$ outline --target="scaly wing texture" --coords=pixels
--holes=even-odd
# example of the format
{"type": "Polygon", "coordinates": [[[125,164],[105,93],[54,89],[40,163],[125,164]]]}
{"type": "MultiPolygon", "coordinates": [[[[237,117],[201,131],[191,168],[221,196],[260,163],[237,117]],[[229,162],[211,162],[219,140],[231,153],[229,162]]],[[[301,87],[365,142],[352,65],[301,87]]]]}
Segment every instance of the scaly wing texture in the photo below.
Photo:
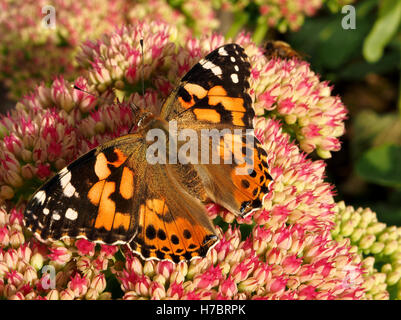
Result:
{"type": "Polygon", "coordinates": [[[237,214],[242,216],[261,208],[264,196],[269,192],[269,187],[272,179],[269,173],[266,152],[252,133],[254,113],[251,98],[248,93],[249,86],[250,66],[247,55],[242,47],[236,44],[227,44],[213,51],[193,67],[184,77],[180,85],[169,97],[162,109],[162,116],[169,120],[177,121],[178,130],[189,128],[197,130],[199,155],[195,167],[201,177],[209,198],[237,214]],[[210,140],[210,143],[202,144],[201,139],[204,130],[219,130],[220,139],[210,140]],[[221,161],[217,163],[213,162],[211,154],[215,151],[221,161]],[[224,156],[223,146],[227,149],[231,161],[224,162],[228,156],[224,156]],[[232,143],[225,143],[221,141],[225,137],[231,138],[232,143]],[[246,141],[246,136],[250,136],[251,140],[246,141]],[[206,151],[209,155],[202,158],[206,151]],[[234,131],[241,129],[241,133],[234,131]]]}
{"type": "Polygon", "coordinates": [[[100,243],[115,244],[125,243],[135,234],[135,217],[133,213],[137,211],[139,206],[133,199],[137,192],[135,188],[138,183],[137,172],[128,166],[128,158],[136,151],[140,144],[141,137],[137,135],[127,135],[90,151],[70,164],[45,183],[39,190],[34,193],[25,210],[25,222],[28,228],[41,240],[69,238],[67,237],[83,238],[100,243]]]}
{"type": "Polygon", "coordinates": [[[115,245],[129,243],[132,250],[138,252],[143,258],[166,259],[174,261],[188,260],[194,257],[205,256],[209,248],[218,240],[213,226],[209,220],[202,204],[195,196],[194,192],[201,193],[201,184],[193,168],[184,166],[179,170],[163,163],[149,164],[146,158],[147,145],[143,135],[136,134],[125,136],[112,141],[89,152],[66,167],[46,183],[34,194],[25,211],[26,226],[42,241],[69,238],[84,238],[95,242],[115,245]],[[184,190],[191,187],[192,195],[184,190]]]}

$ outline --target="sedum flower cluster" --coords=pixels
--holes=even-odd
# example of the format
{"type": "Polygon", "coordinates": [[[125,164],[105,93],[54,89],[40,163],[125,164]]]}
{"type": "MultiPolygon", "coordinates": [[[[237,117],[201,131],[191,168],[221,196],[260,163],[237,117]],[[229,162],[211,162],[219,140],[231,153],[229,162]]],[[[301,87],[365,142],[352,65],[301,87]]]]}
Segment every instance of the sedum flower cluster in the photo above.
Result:
{"type": "MultiPolygon", "coordinates": [[[[261,48],[255,45],[247,35],[241,35],[233,40],[245,48],[251,63],[251,94],[256,112],[255,133],[267,151],[269,165],[274,182],[262,209],[243,219],[212,203],[207,206],[207,212],[216,225],[221,240],[204,257],[177,264],[167,261],[143,261],[124,246],[95,245],[89,241],[69,239],[42,244],[24,228],[23,212],[26,201],[35,189],[55,172],[93,147],[126,133],[138,117],[129,105],[146,106],[153,112],[158,112],[163,101],[182,76],[203,56],[226,42],[219,34],[180,41],[175,28],[161,22],[153,22],[119,28],[95,41],[85,42],[77,61],[86,71],[86,77],[77,77],[73,83],[60,76],[49,85],[41,84],[17,103],[15,110],[0,118],[0,160],[2,167],[0,178],[0,297],[8,299],[304,299],[354,299],[385,298],[387,290],[383,285],[374,291],[372,282],[383,284],[386,280],[373,269],[372,259],[373,251],[364,251],[365,257],[358,250],[370,250],[366,239],[355,245],[355,238],[336,236],[341,206],[333,200],[333,186],[324,181],[325,165],[323,160],[312,161],[300,148],[306,144],[324,151],[324,140],[329,138],[338,139],[338,129],[324,131],[323,127],[316,129],[321,139],[313,139],[302,131],[311,123],[318,125],[317,113],[334,128],[343,128],[344,107],[339,99],[332,96],[327,84],[319,80],[306,63],[296,60],[268,59],[261,48]],[[145,97],[141,96],[141,79],[143,73],[146,86],[145,97]],[[144,42],[144,58],[142,62],[140,40],[144,42]],[[86,91],[75,90],[72,84],[86,91]]],[[[393,235],[390,229],[380,242],[391,243],[393,235]]],[[[388,263],[386,274],[396,271],[396,264],[388,263]]]]}
{"type": "Polygon", "coordinates": [[[337,204],[336,213],[336,226],[332,231],[332,235],[334,239],[341,241],[348,238],[363,261],[368,275],[364,285],[367,292],[367,297],[375,299],[401,299],[401,228],[394,226],[389,226],[378,221],[376,213],[368,208],[360,208],[356,209],[351,206],[346,206],[343,201],[337,204]]]}
{"type": "Polygon", "coordinates": [[[80,43],[88,38],[97,37],[104,32],[112,29],[114,25],[123,23],[124,19],[120,13],[123,9],[123,2],[114,0],[110,1],[101,0],[95,1],[88,1],[84,4],[71,0],[55,0],[50,3],[44,0],[29,0],[25,1],[1,0],[0,5],[1,10],[0,17],[0,79],[9,90],[9,97],[15,100],[40,81],[50,81],[53,76],[62,73],[66,79],[72,79],[79,74],[74,57],[80,43]]]}
{"type": "Polygon", "coordinates": [[[111,0],[94,0],[86,1],[64,0],[55,0],[50,3],[44,0],[29,0],[25,1],[5,0],[0,0],[0,80],[8,90],[9,99],[16,100],[28,92],[36,85],[42,81],[50,82],[56,75],[63,74],[64,79],[73,80],[83,71],[77,63],[75,57],[82,42],[95,39],[105,32],[111,32],[116,27],[125,24],[135,24],[144,19],[149,22],[154,21],[163,21],[177,26],[183,38],[192,33],[198,34],[209,33],[220,25],[209,1],[198,2],[194,0],[186,1],[178,8],[174,8],[165,0],[139,1],[111,0]]]}

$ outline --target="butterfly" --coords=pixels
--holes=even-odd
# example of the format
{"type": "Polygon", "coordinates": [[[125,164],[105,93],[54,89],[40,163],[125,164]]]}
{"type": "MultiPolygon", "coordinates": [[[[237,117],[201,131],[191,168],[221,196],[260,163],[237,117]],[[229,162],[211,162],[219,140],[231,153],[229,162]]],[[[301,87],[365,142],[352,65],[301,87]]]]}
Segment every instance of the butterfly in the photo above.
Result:
{"type": "MultiPolygon", "coordinates": [[[[227,44],[214,50],[194,65],[168,97],[162,106],[159,116],[143,111],[138,122],[136,131],[107,142],[88,152],[65,167],[40,187],[32,196],[27,204],[24,214],[25,225],[41,241],[71,238],[83,238],[100,244],[121,245],[125,244],[144,259],[169,260],[175,262],[205,256],[210,248],[217,243],[219,239],[215,229],[205,210],[205,204],[212,201],[241,217],[261,208],[272,181],[267,162],[267,153],[252,133],[254,113],[249,90],[250,64],[243,48],[237,44],[227,44]],[[207,146],[222,160],[228,157],[243,158],[243,161],[199,162],[177,161],[150,163],[147,157],[150,144],[148,134],[153,131],[167,133],[166,145],[169,152],[172,148],[172,138],[168,131],[171,121],[175,122],[178,131],[190,130],[200,134],[209,129],[224,133],[216,139],[207,141],[207,146]],[[247,144],[248,138],[254,139],[252,144],[247,144]]],[[[211,151],[203,160],[210,160],[213,155],[211,151]]],[[[176,147],[182,147],[186,142],[176,142],[176,147]]],[[[204,151],[202,145],[198,145],[199,151],[204,151]]]]}

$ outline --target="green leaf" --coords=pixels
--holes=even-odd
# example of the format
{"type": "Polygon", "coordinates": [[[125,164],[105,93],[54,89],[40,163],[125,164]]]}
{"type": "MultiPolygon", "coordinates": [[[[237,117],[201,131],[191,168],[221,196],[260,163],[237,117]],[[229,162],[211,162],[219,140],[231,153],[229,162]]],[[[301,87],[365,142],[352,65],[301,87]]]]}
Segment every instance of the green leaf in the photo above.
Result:
{"type": "Polygon", "coordinates": [[[401,20],[401,1],[389,0],[381,0],[381,6],[379,10],[378,18],[374,24],[369,34],[366,38],[364,42],[363,49],[363,54],[366,60],[370,62],[376,62],[382,57],[384,48],[389,43],[396,33],[400,24],[401,20]]]}
{"type": "Polygon", "coordinates": [[[399,67],[400,55],[399,51],[392,50],[385,53],[381,59],[377,62],[373,63],[369,63],[363,59],[359,59],[355,61],[348,61],[346,67],[342,68],[336,75],[337,80],[340,79],[351,81],[362,79],[370,73],[374,73],[379,74],[389,73],[395,70],[399,67]]]}
{"type": "Polygon", "coordinates": [[[376,5],[376,0],[366,0],[356,5],[356,29],[343,30],[342,25],[342,21],[345,15],[340,12],[334,15],[331,15],[306,19],[304,24],[298,32],[289,34],[288,41],[294,49],[306,55],[308,61],[310,61],[315,71],[319,73],[324,73],[330,70],[334,70],[334,77],[347,68],[342,66],[351,60],[354,64],[356,58],[360,56],[363,42],[367,35],[375,18],[372,12],[376,5]]]}
{"type": "Polygon", "coordinates": [[[356,171],[361,177],[370,182],[385,186],[394,187],[401,187],[401,146],[390,144],[388,144],[373,148],[364,153],[356,164],[356,171]]]}
{"type": "Polygon", "coordinates": [[[354,117],[353,123],[354,133],[350,143],[351,143],[351,150],[353,159],[357,159],[366,151],[371,148],[376,147],[386,144],[394,144],[396,145],[401,144],[401,122],[398,114],[392,113],[379,114],[371,110],[363,110],[354,117]]]}
{"type": "Polygon", "coordinates": [[[317,52],[323,64],[330,69],[337,69],[339,68],[356,54],[357,54],[360,47],[360,44],[363,40],[368,30],[368,20],[357,19],[356,25],[356,29],[344,30],[341,25],[342,15],[337,15],[337,17],[331,21],[327,23],[319,33],[320,40],[323,45],[319,47],[317,52]]]}

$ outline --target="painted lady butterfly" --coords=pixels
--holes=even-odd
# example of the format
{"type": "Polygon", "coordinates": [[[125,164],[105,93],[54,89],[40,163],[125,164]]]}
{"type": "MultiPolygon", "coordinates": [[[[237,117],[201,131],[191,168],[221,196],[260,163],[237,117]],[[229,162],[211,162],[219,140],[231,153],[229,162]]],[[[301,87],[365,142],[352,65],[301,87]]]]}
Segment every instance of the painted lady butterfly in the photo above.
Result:
{"type": "MultiPolygon", "coordinates": [[[[135,133],[125,135],[95,148],[64,168],[34,193],[25,210],[25,224],[42,241],[69,238],[84,238],[95,242],[116,245],[126,244],[145,259],[166,259],[176,262],[206,255],[208,251],[218,240],[214,227],[205,210],[204,204],[213,201],[239,216],[244,216],[260,208],[272,180],[267,166],[267,154],[257,139],[251,134],[254,142],[250,151],[245,138],[250,136],[231,133],[235,129],[251,129],[254,116],[251,98],[247,92],[249,88],[250,65],[243,48],[236,44],[227,44],[213,51],[195,65],[183,78],[180,84],[170,95],[162,107],[160,116],[144,113],[135,133]],[[232,143],[228,145],[231,156],[244,158],[243,163],[160,163],[150,164],[146,157],[149,142],[146,137],[153,128],[168,133],[168,125],[171,120],[175,120],[178,130],[191,129],[199,133],[204,129],[230,130],[223,135],[231,135],[232,143]],[[239,168],[247,168],[246,174],[237,174],[239,168]]],[[[227,145],[222,135],[219,140],[209,142],[209,147],[217,151],[220,158],[227,157],[222,151],[227,145]]]]}

